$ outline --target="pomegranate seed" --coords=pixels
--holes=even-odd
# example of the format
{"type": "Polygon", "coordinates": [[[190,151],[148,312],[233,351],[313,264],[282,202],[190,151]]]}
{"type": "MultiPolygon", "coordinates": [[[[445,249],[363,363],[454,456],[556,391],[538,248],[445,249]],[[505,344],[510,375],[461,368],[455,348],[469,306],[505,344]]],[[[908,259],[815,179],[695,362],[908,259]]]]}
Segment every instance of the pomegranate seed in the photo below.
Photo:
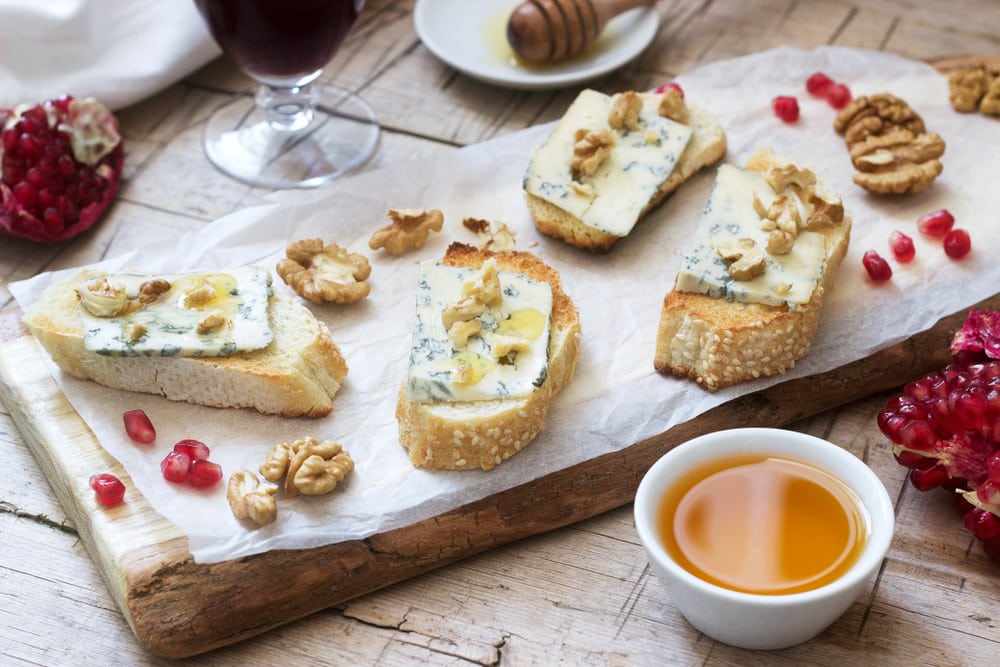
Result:
{"type": "Polygon", "coordinates": [[[684,92],[680,85],[675,82],[670,82],[659,86],[653,91],[657,94],[663,94],[671,90],[676,90],[679,94],[682,100],[684,97],[684,92]]]}
{"type": "Polygon", "coordinates": [[[889,243],[892,252],[895,259],[901,263],[908,263],[915,257],[915,249],[912,238],[899,231],[894,231],[890,234],[889,243]]]}
{"type": "Polygon", "coordinates": [[[940,238],[945,236],[953,227],[955,220],[952,214],[946,208],[923,215],[917,219],[917,227],[921,233],[931,237],[940,238]]]}
{"type": "Polygon", "coordinates": [[[174,452],[181,452],[187,455],[192,461],[199,460],[208,459],[210,455],[210,450],[208,446],[198,440],[190,439],[184,439],[174,444],[173,449],[174,452]]]}
{"type": "Polygon", "coordinates": [[[842,109],[851,101],[852,97],[850,90],[845,84],[833,84],[828,90],[826,94],[826,99],[831,106],[836,109],[842,109]]]}
{"type": "Polygon", "coordinates": [[[914,419],[904,424],[899,430],[899,443],[908,449],[927,450],[932,450],[939,440],[935,431],[927,420],[920,420],[914,419]]]}
{"type": "Polygon", "coordinates": [[[125,485],[115,475],[108,473],[102,473],[91,476],[89,480],[89,484],[94,491],[99,501],[104,505],[114,505],[120,503],[123,499],[125,492],[125,485]]]}
{"type": "Polygon", "coordinates": [[[181,483],[187,480],[192,466],[192,460],[186,453],[178,451],[171,451],[165,456],[160,465],[163,477],[168,481],[174,483],[181,483]]]}
{"type": "Polygon", "coordinates": [[[935,459],[923,456],[914,452],[902,450],[898,454],[894,454],[894,457],[899,464],[905,467],[913,469],[922,470],[932,467],[937,463],[935,459]]]}
{"type": "Polygon", "coordinates": [[[221,467],[217,464],[207,460],[204,459],[192,461],[188,477],[188,483],[196,487],[206,487],[211,486],[217,483],[222,479],[223,475],[221,467]]]}
{"type": "Polygon", "coordinates": [[[976,493],[977,497],[982,503],[1000,508],[1000,485],[987,480],[976,489],[976,493]]]}
{"type": "Polygon", "coordinates": [[[792,123],[798,120],[799,116],[799,109],[797,99],[791,96],[776,96],[772,102],[772,107],[776,115],[783,121],[787,123],[792,123]]]}
{"type": "Polygon", "coordinates": [[[1000,537],[1000,518],[990,512],[979,508],[975,508],[966,514],[963,522],[966,528],[976,536],[982,539],[987,539],[1000,537]]]}
{"type": "Polygon", "coordinates": [[[156,439],[156,433],[151,421],[144,411],[140,409],[127,411],[123,414],[123,418],[126,432],[132,440],[144,444],[151,444],[156,439]]]}
{"type": "Polygon", "coordinates": [[[834,85],[834,81],[822,72],[816,72],[809,77],[806,82],[806,90],[811,95],[819,97],[826,97],[830,88],[834,85]]]}
{"type": "Polygon", "coordinates": [[[870,279],[876,282],[883,282],[889,280],[892,276],[892,270],[888,263],[874,250],[869,250],[864,253],[862,260],[863,265],[867,272],[870,279]]]}
{"type": "Polygon", "coordinates": [[[948,472],[939,466],[935,466],[924,470],[911,470],[910,476],[910,480],[914,487],[921,491],[926,491],[943,485],[948,479],[948,472]]]}
{"type": "Polygon", "coordinates": [[[969,233],[963,229],[953,229],[944,236],[943,247],[946,254],[953,259],[960,259],[968,255],[971,250],[971,239],[969,233]]]}
{"type": "Polygon", "coordinates": [[[1000,449],[991,455],[987,462],[988,477],[990,481],[996,484],[1000,484],[1000,449]]]}

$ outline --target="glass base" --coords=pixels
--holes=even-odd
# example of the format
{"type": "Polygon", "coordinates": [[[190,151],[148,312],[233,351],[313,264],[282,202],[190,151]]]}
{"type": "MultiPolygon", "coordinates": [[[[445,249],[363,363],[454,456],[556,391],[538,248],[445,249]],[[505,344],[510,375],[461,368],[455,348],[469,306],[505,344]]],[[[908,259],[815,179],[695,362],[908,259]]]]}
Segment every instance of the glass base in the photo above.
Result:
{"type": "Polygon", "coordinates": [[[335,86],[313,84],[319,99],[312,121],[303,129],[294,131],[276,129],[269,120],[267,111],[257,106],[253,96],[245,96],[217,110],[209,119],[204,127],[203,146],[208,159],[220,170],[233,178],[257,186],[279,189],[315,187],[351,172],[364,164],[374,154],[380,135],[380,127],[373,110],[364,100],[349,91],[335,86]]]}

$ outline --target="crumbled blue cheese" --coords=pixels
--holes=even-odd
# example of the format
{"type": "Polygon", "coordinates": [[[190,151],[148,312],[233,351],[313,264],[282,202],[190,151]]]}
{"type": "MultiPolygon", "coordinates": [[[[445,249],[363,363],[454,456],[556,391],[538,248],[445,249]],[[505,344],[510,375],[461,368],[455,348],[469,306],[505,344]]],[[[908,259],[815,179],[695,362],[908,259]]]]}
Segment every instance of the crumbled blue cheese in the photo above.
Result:
{"type": "MultiPolygon", "coordinates": [[[[241,267],[217,272],[153,275],[121,273],[105,276],[111,288],[124,288],[126,298],[138,310],[108,317],[96,317],[81,304],[85,348],[107,356],[221,356],[264,348],[272,342],[273,334],[268,315],[268,301],[272,294],[270,273],[257,267],[241,267]],[[153,302],[140,306],[137,301],[142,283],[158,278],[166,280],[171,287],[153,302]],[[198,333],[198,324],[206,322],[208,318],[223,321],[222,325],[204,333],[198,333]]],[[[88,289],[82,285],[77,291],[88,289]]]]}
{"type": "Polygon", "coordinates": [[[636,130],[611,130],[608,119],[615,98],[592,90],[584,90],[578,96],[544,143],[534,149],[523,183],[525,191],[549,202],[571,214],[590,227],[620,237],[626,236],[636,224],[641,213],[662,184],[667,180],[691,138],[692,129],[658,114],[659,96],[642,95],[643,105],[636,130]],[[576,141],[574,135],[577,129],[606,128],[614,133],[617,143],[593,176],[581,175],[575,182],[570,165],[576,141]]]}
{"type": "Polygon", "coordinates": [[[777,196],[760,172],[723,164],[719,169],[715,185],[683,259],[676,281],[676,289],[685,292],[703,293],[713,297],[724,297],[730,300],[798,308],[809,302],[822,276],[826,262],[825,238],[820,233],[803,230],[799,231],[790,253],[779,255],[765,253],[767,262],[765,271],[754,279],[743,281],[734,280],[729,274],[728,266],[717,251],[718,245],[741,238],[751,238],[762,248],[766,248],[768,232],[763,229],[760,215],[754,209],[753,200],[755,193],[766,210],[777,196]]]}
{"type": "Polygon", "coordinates": [[[477,318],[482,324],[482,332],[470,337],[462,349],[457,349],[444,326],[442,314],[447,306],[463,298],[463,285],[481,275],[478,269],[453,267],[430,261],[421,262],[417,289],[416,314],[407,381],[407,399],[417,402],[490,400],[528,395],[543,384],[547,375],[552,299],[551,285],[517,273],[497,271],[502,297],[499,304],[486,306],[484,312],[477,318]]]}

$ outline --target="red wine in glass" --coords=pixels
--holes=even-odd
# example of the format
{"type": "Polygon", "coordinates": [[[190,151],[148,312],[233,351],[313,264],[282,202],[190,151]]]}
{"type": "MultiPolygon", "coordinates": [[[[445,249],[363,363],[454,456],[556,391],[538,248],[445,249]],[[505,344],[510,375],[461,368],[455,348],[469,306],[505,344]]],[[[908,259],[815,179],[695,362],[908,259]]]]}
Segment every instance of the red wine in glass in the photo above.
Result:
{"type": "Polygon", "coordinates": [[[281,80],[296,79],[321,69],[329,62],[346,37],[358,16],[361,3],[350,0],[195,0],[215,40],[230,59],[245,72],[259,80],[277,79],[281,80]]]}
{"type": "Polygon", "coordinates": [[[364,0],[193,0],[216,42],[233,62],[261,84],[253,102],[225,105],[206,122],[203,145],[209,160],[223,172],[251,184],[274,188],[313,187],[361,166],[374,153],[380,130],[372,108],[354,93],[328,84],[321,85],[315,81],[346,39],[364,4],[364,0]]]}

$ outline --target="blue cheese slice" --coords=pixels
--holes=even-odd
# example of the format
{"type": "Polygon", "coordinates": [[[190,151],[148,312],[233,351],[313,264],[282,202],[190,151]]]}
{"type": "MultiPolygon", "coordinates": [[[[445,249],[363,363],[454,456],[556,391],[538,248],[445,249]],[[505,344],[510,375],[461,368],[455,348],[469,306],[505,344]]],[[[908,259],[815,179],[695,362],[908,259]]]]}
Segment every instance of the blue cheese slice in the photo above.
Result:
{"type": "MultiPolygon", "coordinates": [[[[273,335],[268,316],[268,301],[272,294],[270,273],[258,267],[240,267],[221,271],[196,273],[155,275],[124,273],[105,276],[111,289],[124,288],[125,297],[137,310],[107,317],[95,316],[81,303],[85,348],[103,355],[115,356],[221,356],[261,349],[272,343],[273,335]],[[137,300],[143,283],[160,278],[169,283],[169,288],[150,303],[140,306],[137,300]],[[222,324],[204,333],[198,333],[198,325],[208,316],[214,317],[222,324]]],[[[78,291],[88,289],[82,285],[78,291]]]]}
{"type": "Polygon", "coordinates": [[[762,228],[761,218],[755,210],[753,200],[756,194],[766,210],[777,196],[760,172],[723,164],[719,169],[716,182],[681,265],[676,282],[676,289],[744,302],[799,308],[809,302],[822,277],[826,261],[826,252],[824,235],[801,229],[789,254],[778,255],[765,253],[766,267],[762,274],[750,280],[740,281],[730,277],[727,264],[717,251],[719,245],[742,238],[751,238],[762,248],[766,248],[768,232],[762,228]]]}
{"type": "Polygon", "coordinates": [[[690,140],[692,129],[658,114],[659,96],[641,95],[643,102],[636,130],[611,130],[608,119],[615,98],[592,90],[583,90],[544,142],[533,151],[523,184],[525,191],[549,202],[571,214],[590,227],[620,237],[628,235],[637,222],[640,214],[671,173],[690,140]],[[580,128],[608,129],[613,132],[617,143],[592,176],[581,175],[576,181],[570,165],[576,141],[573,134],[580,128]]]}
{"type": "Polygon", "coordinates": [[[492,400],[529,395],[544,383],[547,375],[552,301],[552,285],[517,273],[497,271],[502,297],[499,304],[487,306],[479,319],[483,331],[470,337],[460,350],[449,337],[442,318],[443,309],[464,297],[463,285],[479,276],[479,269],[452,267],[432,261],[420,263],[416,305],[416,319],[410,355],[406,389],[408,399],[416,402],[492,400]]]}

